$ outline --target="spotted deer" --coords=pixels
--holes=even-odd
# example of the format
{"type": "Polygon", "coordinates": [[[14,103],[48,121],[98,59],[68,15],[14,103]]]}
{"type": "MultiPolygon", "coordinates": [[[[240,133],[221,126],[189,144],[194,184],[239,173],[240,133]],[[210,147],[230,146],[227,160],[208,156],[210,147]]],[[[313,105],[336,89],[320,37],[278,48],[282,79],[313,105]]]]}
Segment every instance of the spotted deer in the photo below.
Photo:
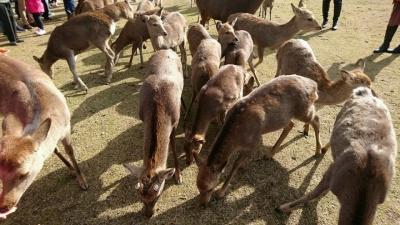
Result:
{"type": "Polygon", "coordinates": [[[41,170],[46,160],[54,153],[65,163],[68,168],[76,177],[81,188],[86,190],[88,186],[84,176],[81,171],[75,158],[71,140],[70,112],[63,94],[57,89],[49,77],[42,72],[33,68],[27,64],[12,58],[0,54],[0,112],[3,116],[2,127],[2,135],[0,138],[0,178],[2,182],[2,191],[0,197],[0,218],[5,219],[11,213],[15,211],[22,196],[33,182],[41,170]],[[60,141],[62,143],[66,152],[69,157],[69,160],[62,155],[57,146],[60,141]]]}
{"type": "Polygon", "coordinates": [[[75,56],[87,50],[92,45],[98,48],[106,55],[107,61],[105,67],[105,72],[107,83],[111,83],[114,57],[114,52],[109,45],[109,41],[116,28],[115,22],[120,18],[133,19],[133,13],[132,8],[127,1],[125,1],[110,5],[97,11],[85,13],[74,17],[54,29],[50,36],[46,50],[40,58],[33,56],[33,57],[39,64],[42,70],[52,78],[52,65],[60,59],[65,59],[74,78],[75,88],[80,88],[87,92],[88,88],[81,79],[77,73],[75,56]]]}
{"type": "Polygon", "coordinates": [[[276,78],[252,91],[251,93],[234,104],[228,113],[224,124],[213,143],[207,160],[203,161],[198,155],[194,154],[196,162],[199,166],[199,172],[197,178],[197,186],[200,193],[200,201],[202,205],[206,205],[210,200],[214,192],[219,199],[225,196],[229,183],[243,162],[256,150],[256,146],[260,139],[262,134],[276,131],[283,128],[284,130],[270,152],[266,156],[270,158],[283,141],[293,126],[292,120],[295,119],[312,124],[316,135],[316,152],[320,153],[321,145],[319,139],[319,119],[315,112],[314,103],[318,99],[317,88],[317,84],[313,80],[296,75],[289,75],[276,78]],[[218,185],[222,171],[226,168],[229,159],[234,153],[238,153],[238,157],[235,161],[233,167],[224,183],[222,187],[216,191],[215,190],[218,185]]]}
{"type": "MultiPolygon", "coordinates": [[[[276,76],[284,74],[297,74],[311,79],[317,82],[318,86],[318,95],[319,97],[316,103],[317,110],[327,105],[334,105],[342,103],[348,99],[352,94],[353,89],[361,86],[370,87],[371,85],[371,79],[363,72],[365,67],[365,61],[362,59],[358,60],[354,65],[354,69],[349,71],[343,70],[341,72],[341,78],[335,81],[330,80],[327,74],[321,65],[319,64],[311,47],[306,41],[299,39],[292,39],[281,46],[278,50],[276,56],[278,64],[277,69],[276,76]]],[[[306,123],[304,131],[304,135],[308,135],[309,126],[306,123]]],[[[326,151],[325,147],[322,151],[326,151]]]]}
{"type": "Polygon", "coordinates": [[[147,77],[142,86],[140,91],[139,116],[144,124],[144,153],[143,166],[139,167],[132,164],[123,164],[132,174],[138,178],[138,182],[136,186],[141,200],[144,203],[145,215],[149,217],[153,216],[155,204],[163,191],[166,180],[174,176],[177,183],[181,183],[181,179],[179,165],[175,147],[175,137],[180,115],[181,97],[183,86],[183,80],[182,69],[177,54],[171,50],[159,50],[149,59],[147,77]],[[168,151],[172,151],[175,162],[175,168],[167,168],[168,151]]]}
{"type": "Polygon", "coordinates": [[[193,154],[199,154],[205,141],[206,135],[209,125],[213,120],[218,119],[223,122],[227,111],[231,108],[233,104],[237,101],[244,95],[246,95],[252,91],[254,85],[254,81],[253,77],[248,76],[242,67],[235,65],[225,65],[220,68],[217,74],[211,77],[209,81],[203,86],[197,96],[196,101],[198,105],[194,120],[190,130],[186,131],[184,148],[186,155],[186,162],[188,165],[192,163],[193,159],[193,154]]]}
{"type": "Polygon", "coordinates": [[[326,171],[318,185],[310,192],[304,196],[292,202],[281,205],[278,209],[280,211],[289,212],[327,194],[330,190],[336,196],[340,203],[339,218],[338,225],[345,225],[355,224],[364,225],[372,225],[378,205],[384,202],[392,179],[395,172],[395,162],[397,151],[397,144],[396,137],[390,113],[383,101],[373,95],[372,91],[366,87],[359,87],[353,91],[351,98],[347,101],[337,116],[330,141],[331,142],[333,162],[326,171]]]}
{"type": "Polygon", "coordinates": [[[306,31],[321,30],[321,27],[315,18],[312,12],[307,9],[306,8],[302,0],[301,0],[298,7],[292,4],[291,5],[294,15],[290,21],[285,24],[280,24],[260,18],[248,13],[239,13],[231,15],[228,20],[229,22],[238,19],[234,27],[237,30],[244,30],[250,33],[256,46],[259,59],[255,66],[257,66],[263,62],[264,52],[264,48],[277,49],[285,42],[291,39],[300,31],[306,31]]]}

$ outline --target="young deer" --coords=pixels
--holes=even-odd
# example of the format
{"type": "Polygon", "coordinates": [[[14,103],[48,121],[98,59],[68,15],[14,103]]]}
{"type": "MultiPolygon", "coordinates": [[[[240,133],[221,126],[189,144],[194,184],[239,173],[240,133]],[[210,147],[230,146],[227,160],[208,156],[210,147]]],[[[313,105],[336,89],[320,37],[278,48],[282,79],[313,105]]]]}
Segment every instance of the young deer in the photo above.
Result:
{"type": "Polygon", "coordinates": [[[254,14],[260,6],[264,0],[235,0],[233,3],[232,0],[217,0],[219,1],[211,0],[196,0],[197,5],[201,16],[201,20],[200,23],[204,26],[209,20],[211,18],[215,20],[219,20],[223,22],[226,22],[228,18],[231,14],[238,13],[247,13],[254,14]]]}
{"type": "Polygon", "coordinates": [[[250,34],[246,31],[242,30],[234,31],[233,27],[237,20],[234,20],[229,23],[225,23],[223,24],[219,21],[217,22],[216,27],[218,34],[218,40],[221,44],[222,48],[222,57],[225,57],[224,65],[230,64],[239,65],[246,69],[246,64],[249,64],[250,69],[254,76],[256,82],[259,87],[260,83],[257,77],[252,61],[253,45],[253,41],[250,34]]]}
{"type": "Polygon", "coordinates": [[[161,17],[163,9],[161,9],[157,14],[149,16],[144,14],[142,17],[146,23],[150,35],[150,39],[153,47],[155,51],[162,49],[171,49],[175,50],[178,46],[181,54],[182,68],[185,76],[187,76],[187,68],[186,63],[187,61],[185,47],[185,40],[187,27],[186,20],[184,16],[178,12],[172,12],[167,15],[162,19],[161,17]]]}
{"type": "Polygon", "coordinates": [[[272,21],[272,11],[274,4],[274,0],[264,0],[262,6],[261,10],[260,8],[259,16],[265,19],[267,15],[267,9],[269,8],[270,21],[271,19],[272,21]]]}
{"type": "Polygon", "coordinates": [[[207,204],[211,198],[213,193],[219,182],[220,175],[226,166],[230,157],[237,152],[239,154],[227,179],[221,188],[216,193],[218,198],[225,196],[229,183],[242,163],[251,155],[260,139],[262,134],[276,131],[283,128],[284,130],[268,156],[269,158],[284,140],[293,125],[292,119],[295,119],[312,124],[316,134],[316,152],[320,152],[321,146],[319,139],[319,120],[315,112],[314,104],[318,97],[317,92],[317,85],[313,80],[296,75],[289,75],[276,78],[266,84],[262,85],[240,100],[229,110],[227,117],[212,146],[210,154],[206,162],[204,162],[194,153],[196,161],[199,165],[199,172],[197,178],[197,186],[200,192],[200,200],[203,205],[207,204]]]}
{"type": "Polygon", "coordinates": [[[266,20],[262,19],[247,13],[240,13],[229,16],[228,22],[237,19],[237,21],[234,27],[237,30],[244,30],[250,33],[257,48],[259,59],[255,66],[259,65],[263,60],[264,48],[276,49],[280,47],[283,43],[292,38],[300,31],[320,30],[321,28],[311,11],[306,9],[302,1],[301,0],[298,7],[292,4],[291,5],[295,16],[287,23],[282,25],[266,20]]]}
{"type": "Polygon", "coordinates": [[[338,198],[340,205],[339,219],[338,224],[343,225],[357,224],[362,225],[372,225],[378,204],[384,203],[390,184],[395,172],[395,161],[397,150],[397,143],[394,129],[389,111],[383,101],[374,96],[369,88],[363,87],[359,87],[353,91],[353,95],[345,104],[336,119],[331,138],[333,162],[325,173],[321,181],[314,190],[299,199],[282,205],[277,209],[284,212],[289,212],[296,208],[325,195],[330,191],[338,198]]]}
{"type": "MultiPolygon", "coordinates": [[[[276,55],[278,63],[276,77],[283,74],[297,74],[311,79],[317,82],[318,86],[318,95],[319,97],[316,103],[317,109],[319,109],[326,105],[334,105],[339,104],[347,100],[351,96],[353,89],[362,86],[371,87],[371,81],[369,77],[363,73],[365,66],[364,60],[360,59],[355,65],[355,69],[348,71],[342,70],[341,73],[342,77],[336,81],[331,81],[322,66],[318,62],[310,46],[306,41],[298,39],[293,39],[283,44],[278,50],[276,55]]],[[[309,127],[306,123],[304,133],[307,136],[309,127]]]]}
{"type": "Polygon", "coordinates": [[[106,7],[94,12],[90,12],[73,17],[60,26],[56,27],[50,36],[46,49],[41,58],[34,56],[33,57],[39,64],[42,70],[52,78],[52,72],[51,67],[57,60],[62,59],[68,60],[67,61],[69,68],[73,75],[75,84],[75,89],[79,87],[83,89],[87,92],[88,88],[80,78],[76,70],[76,65],[75,56],[88,49],[92,45],[98,48],[106,55],[107,59],[105,67],[105,74],[107,78],[107,83],[111,82],[114,53],[108,44],[111,36],[115,31],[115,22],[120,17],[128,19],[133,19],[133,13],[132,8],[126,0],[106,7]]]}
{"type": "Polygon", "coordinates": [[[140,103],[139,116],[144,124],[144,154],[143,167],[138,167],[132,164],[123,164],[139,180],[136,188],[139,192],[142,203],[143,201],[146,216],[151,217],[154,212],[154,207],[164,188],[165,181],[175,175],[175,179],[177,183],[181,183],[180,169],[175,148],[175,137],[180,115],[180,108],[181,104],[180,100],[183,88],[183,80],[182,69],[177,54],[171,50],[158,50],[149,60],[147,76],[140,91],[140,103]],[[166,168],[169,149],[173,152],[175,163],[175,168],[166,168]]]}
{"type": "Polygon", "coordinates": [[[0,178],[2,181],[2,192],[0,196],[0,218],[5,219],[7,215],[15,211],[18,203],[24,193],[32,183],[41,170],[46,159],[50,157],[53,152],[63,161],[72,173],[76,176],[81,188],[86,190],[88,186],[84,177],[80,170],[74,155],[74,150],[71,144],[71,136],[70,113],[65,99],[63,95],[54,85],[50,78],[43,73],[22,62],[16,60],[0,54],[0,112],[4,117],[2,124],[2,136],[0,139],[0,178]],[[61,141],[70,160],[67,160],[59,151],[57,144],[61,141]]]}
{"type": "Polygon", "coordinates": [[[236,101],[240,99],[244,95],[246,95],[252,91],[254,85],[254,81],[253,77],[248,76],[242,67],[234,65],[226,65],[221,67],[217,74],[211,77],[209,81],[203,86],[197,96],[198,107],[191,130],[186,132],[184,148],[186,155],[186,162],[189,166],[193,160],[193,154],[199,154],[204,143],[209,124],[214,120],[219,118],[223,122],[226,113],[236,101]]]}
{"type": "Polygon", "coordinates": [[[81,14],[81,13],[94,11],[98,9],[104,8],[105,6],[113,4],[117,2],[116,0],[81,0],[83,1],[78,1],[78,3],[74,12],[75,15],[81,14]]]}
{"type": "Polygon", "coordinates": [[[189,46],[190,51],[193,58],[195,55],[195,53],[202,40],[212,38],[204,27],[203,25],[199,24],[195,23],[197,24],[190,25],[187,34],[187,38],[189,46]]]}

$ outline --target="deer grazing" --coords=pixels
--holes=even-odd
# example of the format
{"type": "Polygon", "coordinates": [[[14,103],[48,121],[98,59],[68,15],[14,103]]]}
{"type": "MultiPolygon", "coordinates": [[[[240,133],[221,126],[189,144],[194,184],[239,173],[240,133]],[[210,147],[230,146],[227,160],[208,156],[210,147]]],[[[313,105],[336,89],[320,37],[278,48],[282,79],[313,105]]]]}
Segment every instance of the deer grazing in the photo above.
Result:
{"type": "Polygon", "coordinates": [[[270,21],[271,19],[272,21],[272,10],[274,6],[274,0],[264,0],[262,4],[262,8],[260,9],[259,16],[265,19],[267,15],[267,9],[269,8],[270,21]]]}
{"type": "Polygon", "coordinates": [[[142,17],[146,23],[150,35],[150,39],[153,47],[155,51],[162,49],[171,49],[176,50],[178,46],[181,54],[182,68],[185,76],[187,76],[187,67],[186,63],[187,61],[185,47],[185,40],[187,27],[186,20],[184,16],[178,12],[172,12],[167,15],[162,19],[161,17],[163,9],[162,7],[158,13],[149,16],[144,14],[142,17]]]}
{"type": "Polygon", "coordinates": [[[293,125],[292,118],[312,124],[316,134],[316,152],[320,152],[321,146],[319,139],[319,119],[315,112],[314,104],[318,97],[317,90],[317,84],[313,80],[296,75],[289,75],[276,78],[252,91],[251,93],[234,104],[228,113],[224,124],[213,143],[208,159],[204,161],[198,156],[194,154],[195,159],[199,166],[199,172],[197,178],[197,186],[200,192],[200,200],[202,205],[206,205],[210,200],[215,190],[219,183],[219,179],[230,157],[236,153],[240,154],[235,161],[232,169],[222,187],[215,193],[218,198],[225,196],[229,184],[238,169],[246,159],[250,157],[251,153],[256,150],[256,146],[262,134],[272,132],[284,128],[283,132],[267,157],[271,157],[287,135],[293,125]]]}
{"type": "Polygon", "coordinates": [[[330,166],[315,189],[309,193],[295,201],[281,205],[278,209],[280,211],[289,212],[310,202],[325,195],[330,191],[338,198],[340,205],[339,218],[338,225],[345,225],[355,224],[364,225],[372,225],[378,204],[384,203],[390,184],[395,172],[395,161],[397,150],[397,143],[394,129],[389,111],[383,101],[373,95],[371,89],[364,87],[359,87],[353,91],[353,95],[345,104],[337,116],[330,141],[332,149],[332,154],[334,161],[330,166]]]}
{"type": "Polygon", "coordinates": [[[253,15],[246,13],[239,13],[230,16],[228,20],[230,22],[237,19],[235,26],[234,25],[235,30],[244,30],[250,33],[257,48],[258,55],[259,59],[255,66],[257,66],[262,63],[264,55],[264,48],[277,49],[285,42],[291,39],[301,30],[306,31],[318,30],[322,29],[315,18],[312,12],[306,9],[302,0],[301,0],[298,7],[292,4],[291,3],[292,9],[295,15],[290,21],[285,24],[279,24],[259,18],[253,15]]]}
{"type": "Polygon", "coordinates": [[[191,53],[192,57],[194,57],[197,49],[200,44],[204,39],[208,39],[212,38],[204,27],[203,25],[199,24],[195,23],[197,24],[190,25],[187,34],[187,38],[189,46],[189,49],[191,53]]]}
{"type": "MultiPolygon", "coordinates": [[[[276,55],[278,64],[276,76],[284,74],[297,74],[311,79],[317,82],[318,86],[318,95],[319,97],[316,103],[317,109],[319,109],[326,105],[334,105],[339,104],[347,100],[352,94],[353,89],[362,86],[371,87],[371,81],[369,77],[363,73],[365,66],[365,61],[361,59],[354,65],[354,69],[350,71],[341,70],[341,78],[336,81],[331,81],[322,66],[318,62],[310,46],[306,41],[299,39],[292,39],[281,46],[278,50],[276,55]]],[[[304,135],[308,135],[309,126],[306,123],[304,131],[304,135]]],[[[322,151],[326,151],[325,147],[322,151]]]]}
{"type": "Polygon", "coordinates": [[[139,117],[144,123],[144,158],[142,167],[138,167],[132,164],[123,164],[134,176],[138,177],[138,183],[135,188],[138,189],[141,200],[143,202],[146,216],[151,217],[154,212],[154,207],[163,190],[164,186],[166,180],[174,176],[177,183],[181,183],[181,179],[179,165],[175,148],[175,137],[180,115],[180,108],[181,104],[180,100],[183,88],[183,80],[182,69],[177,54],[171,50],[159,50],[149,59],[147,77],[141,88],[140,93],[139,117]],[[175,168],[166,168],[168,154],[168,150],[172,150],[175,161],[175,168]]]}
{"type": "Polygon", "coordinates": [[[264,0],[236,0],[233,4],[231,0],[221,0],[217,1],[213,0],[196,0],[197,5],[201,16],[201,19],[200,23],[204,26],[209,20],[211,18],[215,20],[219,20],[223,22],[226,22],[228,18],[231,14],[240,13],[247,13],[254,14],[260,6],[264,0]]]}
{"type": "Polygon", "coordinates": [[[254,67],[252,63],[253,49],[253,42],[251,36],[248,32],[243,30],[235,31],[233,27],[237,20],[234,20],[229,23],[225,23],[223,24],[219,21],[217,22],[216,27],[218,34],[218,40],[221,44],[222,48],[222,55],[225,59],[224,63],[225,65],[229,64],[240,65],[245,69],[247,64],[248,64],[254,76],[254,78],[258,86],[260,86],[260,83],[257,77],[254,67]]]}
{"type": "Polygon", "coordinates": [[[115,22],[120,18],[133,19],[133,12],[132,8],[127,1],[124,1],[109,5],[102,9],[96,11],[83,14],[74,17],[54,29],[50,36],[46,49],[42,56],[39,58],[35,56],[33,57],[39,64],[42,70],[52,78],[52,72],[51,67],[58,59],[65,59],[74,78],[75,88],[79,87],[87,92],[88,88],[80,78],[76,70],[76,65],[75,56],[88,49],[92,45],[98,48],[106,55],[107,61],[105,67],[105,74],[107,78],[107,83],[111,82],[112,76],[112,70],[114,57],[114,53],[108,44],[111,36],[115,31],[116,27],[115,22]]]}
{"type": "Polygon", "coordinates": [[[116,0],[79,0],[78,3],[74,12],[75,15],[78,15],[85,12],[89,12],[94,11],[98,9],[104,8],[105,6],[113,4],[117,2],[116,0]]]}
{"type": "Polygon", "coordinates": [[[74,150],[71,144],[71,136],[70,113],[65,99],[63,95],[55,86],[49,77],[43,73],[22,62],[16,60],[0,54],[0,112],[3,116],[2,127],[2,136],[0,139],[0,178],[2,181],[2,192],[0,196],[0,218],[5,219],[11,213],[17,209],[17,205],[25,191],[27,190],[41,170],[46,159],[50,157],[53,152],[63,161],[71,172],[76,176],[81,188],[86,190],[88,187],[84,176],[81,172],[74,155],[74,150]],[[59,151],[57,145],[61,141],[70,160],[67,160],[59,151]]]}
{"type": "Polygon", "coordinates": [[[198,106],[192,126],[191,130],[186,131],[184,148],[186,155],[186,162],[189,166],[193,160],[193,154],[199,154],[204,143],[209,124],[215,119],[219,119],[223,123],[226,112],[230,109],[233,104],[243,96],[248,94],[253,90],[254,82],[254,78],[247,75],[247,74],[242,67],[235,65],[226,65],[221,67],[217,74],[211,77],[209,81],[203,86],[197,96],[198,106]]]}

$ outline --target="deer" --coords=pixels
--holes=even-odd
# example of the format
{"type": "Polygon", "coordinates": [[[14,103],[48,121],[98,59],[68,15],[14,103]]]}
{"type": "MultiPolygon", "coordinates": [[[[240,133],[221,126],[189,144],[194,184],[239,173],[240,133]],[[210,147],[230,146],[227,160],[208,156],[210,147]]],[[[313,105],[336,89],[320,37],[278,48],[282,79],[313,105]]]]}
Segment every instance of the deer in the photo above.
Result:
{"type": "Polygon", "coordinates": [[[308,203],[324,196],[330,191],[336,196],[340,204],[339,217],[338,225],[356,224],[365,225],[372,225],[378,205],[384,202],[392,180],[395,173],[395,162],[397,151],[397,144],[395,132],[390,113],[384,102],[379,98],[374,96],[373,92],[367,87],[359,87],[354,90],[351,96],[346,102],[337,116],[330,140],[331,144],[332,156],[334,160],[324,174],[318,185],[313,190],[297,200],[279,206],[277,210],[281,212],[289,212],[308,203]]]}
{"type": "Polygon", "coordinates": [[[260,6],[264,0],[236,0],[233,5],[231,0],[221,0],[217,1],[213,0],[196,0],[196,4],[199,10],[201,18],[200,23],[204,26],[209,20],[211,18],[215,20],[219,20],[223,22],[226,22],[228,18],[231,14],[240,13],[249,13],[254,14],[260,6]]]}
{"type": "Polygon", "coordinates": [[[264,49],[268,48],[273,50],[279,48],[282,44],[291,39],[300,31],[307,31],[321,30],[321,27],[315,18],[312,12],[308,10],[302,0],[301,0],[298,7],[292,4],[291,5],[294,15],[290,21],[285,24],[278,24],[255,16],[247,13],[239,13],[231,15],[228,19],[229,22],[238,19],[234,26],[235,30],[244,30],[250,33],[256,46],[259,60],[254,66],[257,66],[263,62],[264,53],[264,49]]]}
{"type": "MultiPolygon", "coordinates": [[[[341,78],[335,81],[330,80],[327,74],[323,68],[318,62],[314,53],[308,42],[300,39],[292,39],[283,44],[278,50],[276,56],[278,64],[277,68],[276,77],[285,74],[297,74],[311,79],[317,82],[318,86],[318,94],[319,98],[316,103],[317,110],[318,110],[327,105],[335,105],[343,103],[349,98],[350,98],[354,89],[361,86],[370,87],[372,82],[368,76],[364,73],[365,63],[364,59],[360,59],[353,65],[354,69],[348,71],[343,69],[341,72],[341,78]]],[[[303,134],[308,137],[309,124],[305,124],[303,134]]],[[[323,152],[326,151],[326,148],[322,148],[323,152]]]]}
{"type": "Polygon", "coordinates": [[[38,62],[41,69],[52,78],[53,77],[51,68],[54,63],[60,59],[64,59],[67,61],[69,68],[73,75],[75,85],[75,89],[83,89],[87,94],[88,88],[81,79],[78,74],[76,68],[76,61],[75,56],[87,50],[92,45],[100,49],[105,55],[107,59],[105,67],[105,72],[107,83],[111,83],[114,54],[113,50],[109,47],[109,42],[111,35],[115,33],[116,26],[115,23],[119,18],[132,19],[133,17],[133,12],[132,8],[127,1],[124,1],[109,5],[104,8],[97,11],[85,13],[74,17],[54,29],[50,36],[46,49],[41,57],[33,56],[34,60],[38,62]]]}
{"type": "Polygon", "coordinates": [[[183,80],[182,69],[177,54],[173,51],[168,49],[156,51],[149,61],[147,75],[145,80],[140,90],[139,116],[144,124],[144,153],[143,166],[139,167],[133,164],[124,164],[125,168],[133,175],[138,178],[138,182],[136,186],[141,200],[144,205],[144,209],[146,217],[151,217],[154,213],[154,208],[157,201],[164,189],[165,181],[173,176],[178,184],[182,182],[180,171],[179,164],[175,147],[175,137],[180,115],[180,108],[181,104],[180,100],[183,88],[183,80]],[[175,168],[167,168],[167,159],[169,149],[173,154],[175,162],[175,168]]]}
{"type": "Polygon", "coordinates": [[[267,15],[267,9],[269,8],[270,21],[271,19],[272,21],[272,10],[274,6],[274,0],[264,0],[262,4],[262,8],[261,8],[259,13],[259,17],[261,17],[265,19],[267,15]]]}
{"type": "Polygon", "coordinates": [[[185,48],[185,41],[187,26],[186,20],[184,16],[178,12],[171,12],[162,19],[161,16],[163,11],[162,7],[156,14],[150,15],[143,15],[142,17],[146,24],[147,28],[149,32],[151,42],[154,50],[157,51],[161,49],[170,49],[176,50],[178,46],[180,48],[182,67],[186,78],[188,76],[186,64],[187,60],[185,48]]]}
{"type": "Polygon", "coordinates": [[[189,47],[190,52],[193,58],[195,55],[196,51],[200,44],[204,39],[210,39],[212,38],[207,31],[203,25],[196,23],[197,24],[190,25],[187,34],[187,39],[189,47]]]}
{"type": "Polygon", "coordinates": [[[16,211],[19,201],[38,175],[47,159],[54,153],[58,156],[61,160],[76,177],[81,188],[87,191],[88,185],[84,175],[81,171],[76,160],[72,143],[71,134],[70,113],[64,96],[55,86],[47,75],[23,62],[4,55],[0,55],[0,112],[3,116],[2,127],[2,135],[0,139],[0,178],[2,182],[2,191],[0,197],[0,219],[6,219],[8,215],[16,211]],[[65,158],[57,146],[58,142],[62,143],[69,159],[65,158]]]}
{"type": "Polygon", "coordinates": [[[202,147],[205,143],[206,134],[210,123],[214,120],[219,119],[223,122],[227,111],[231,108],[234,103],[239,100],[242,96],[246,95],[252,91],[254,86],[254,78],[248,75],[242,67],[240,66],[230,64],[222,66],[219,70],[218,73],[211,77],[209,81],[201,88],[196,98],[198,106],[191,129],[186,131],[185,138],[184,149],[186,156],[186,162],[188,166],[193,162],[194,154],[200,154],[202,147]]]}
{"type": "Polygon", "coordinates": [[[317,85],[315,81],[298,75],[289,75],[275,78],[269,82],[257,88],[234,104],[227,114],[225,121],[211,147],[211,151],[206,161],[197,154],[193,155],[199,167],[197,179],[197,186],[200,193],[200,203],[205,207],[215,193],[216,198],[223,198],[226,194],[230,182],[237,171],[256,149],[256,146],[260,139],[262,134],[273,132],[283,128],[283,131],[271,151],[268,156],[274,154],[276,150],[283,141],[293,126],[292,120],[295,119],[312,124],[316,135],[316,152],[320,152],[321,148],[319,137],[319,119],[315,112],[315,102],[318,98],[317,85]],[[238,155],[234,162],[233,167],[223,185],[220,189],[215,190],[219,183],[220,177],[230,158],[237,153],[238,155]]]}
{"type": "Polygon", "coordinates": [[[221,23],[219,20],[216,24],[216,28],[218,33],[218,40],[221,44],[222,48],[222,57],[225,57],[224,63],[225,65],[229,64],[240,65],[245,69],[247,64],[249,64],[250,69],[258,86],[260,86],[260,83],[256,74],[256,72],[252,63],[253,49],[253,41],[250,34],[246,31],[242,30],[235,31],[233,27],[237,20],[234,20],[229,23],[221,23]]]}
{"type": "Polygon", "coordinates": [[[74,12],[75,15],[78,15],[85,12],[89,12],[94,11],[98,9],[104,8],[105,6],[113,4],[117,2],[116,0],[81,0],[83,1],[78,1],[78,3],[74,12]]]}

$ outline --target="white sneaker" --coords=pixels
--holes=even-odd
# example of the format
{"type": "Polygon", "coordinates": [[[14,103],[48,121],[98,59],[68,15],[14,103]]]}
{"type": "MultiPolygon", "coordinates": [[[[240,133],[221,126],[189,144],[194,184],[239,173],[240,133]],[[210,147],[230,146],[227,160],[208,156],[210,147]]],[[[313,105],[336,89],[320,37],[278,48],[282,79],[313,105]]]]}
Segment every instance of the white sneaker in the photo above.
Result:
{"type": "Polygon", "coordinates": [[[37,29],[39,30],[35,31],[36,34],[40,36],[47,34],[45,33],[47,32],[43,29],[37,29]]]}

